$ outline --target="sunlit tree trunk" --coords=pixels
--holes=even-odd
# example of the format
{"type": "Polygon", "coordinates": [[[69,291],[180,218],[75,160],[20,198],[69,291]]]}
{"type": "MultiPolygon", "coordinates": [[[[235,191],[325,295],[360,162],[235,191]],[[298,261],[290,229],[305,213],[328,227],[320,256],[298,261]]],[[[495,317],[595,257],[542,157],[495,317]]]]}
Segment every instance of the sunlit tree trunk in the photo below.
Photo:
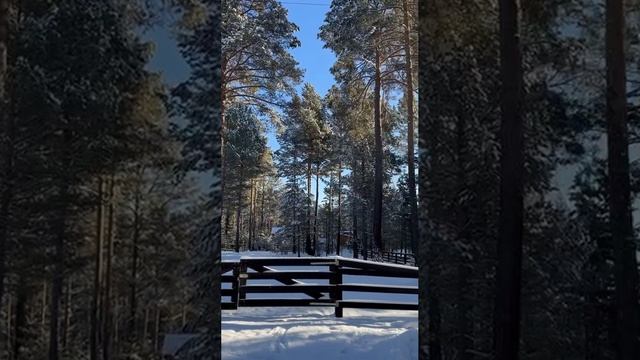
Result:
{"type": "Polygon", "coordinates": [[[407,155],[408,171],[407,184],[409,193],[410,211],[410,240],[412,251],[417,254],[417,240],[419,236],[417,203],[416,192],[415,164],[414,131],[414,85],[412,55],[411,39],[410,32],[413,25],[410,18],[409,0],[403,0],[403,14],[404,36],[406,87],[405,94],[407,113],[407,121],[408,125],[407,132],[407,155]]]}
{"type": "Polygon", "coordinates": [[[307,162],[307,174],[306,172],[307,180],[307,207],[306,230],[306,237],[305,250],[308,255],[312,255],[313,251],[311,247],[312,246],[311,239],[311,162],[309,159],[307,162]]]}

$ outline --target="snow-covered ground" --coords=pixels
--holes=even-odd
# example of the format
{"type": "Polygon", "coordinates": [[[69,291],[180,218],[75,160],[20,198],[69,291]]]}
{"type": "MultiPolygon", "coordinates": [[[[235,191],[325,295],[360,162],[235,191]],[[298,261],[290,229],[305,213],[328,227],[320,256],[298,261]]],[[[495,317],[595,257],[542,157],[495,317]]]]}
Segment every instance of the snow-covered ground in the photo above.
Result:
{"type": "MultiPolygon", "coordinates": [[[[417,359],[417,340],[418,334],[417,311],[407,311],[344,309],[344,318],[335,318],[333,307],[244,308],[233,311],[222,311],[222,360],[302,360],[340,360],[345,359],[360,360],[410,360],[417,359]]],[[[417,301],[417,295],[407,295],[352,293],[344,292],[344,299],[369,299],[411,302],[417,301]]],[[[355,277],[345,276],[344,282],[407,285],[417,286],[417,280],[376,277],[355,277]]],[[[242,256],[261,257],[278,255],[264,252],[240,253],[223,252],[222,260],[237,260],[242,256]]],[[[259,294],[259,298],[279,297],[301,297],[295,294],[259,294]]],[[[304,280],[305,283],[323,284],[322,280],[304,280]]],[[[255,284],[265,284],[265,281],[255,281],[255,284]]],[[[285,267],[275,267],[279,270],[285,270],[285,267]]],[[[295,267],[286,267],[289,271],[295,267]]],[[[304,270],[311,270],[308,266],[304,270]]]]}

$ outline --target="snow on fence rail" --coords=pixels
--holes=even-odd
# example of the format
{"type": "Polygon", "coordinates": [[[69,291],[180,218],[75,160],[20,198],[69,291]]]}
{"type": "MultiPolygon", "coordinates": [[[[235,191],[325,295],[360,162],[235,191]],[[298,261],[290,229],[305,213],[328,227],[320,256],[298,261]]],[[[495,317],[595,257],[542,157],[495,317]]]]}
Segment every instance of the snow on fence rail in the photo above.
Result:
{"type": "MultiPolygon", "coordinates": [[[[395,252],[393,251],[377,252],[370,250],[365,251],[363,250],[359,252],[363,259],[371,259],[378,258],[380,261],[389,263],[410,265],[411,266],[416,266],[417,262],[414,254],[405,252],[395,252]]],[[[356,259],[358,256],[358,252],[354,253],[356,259]]]]}
{"type": "Polygon", "coordinates": [[[403,294],[418,295],[418,287],[382,283],[345,283],[345,275],[350,279],[360,279],[367,277],[418,279],[418,269],[412,266],[389,264],[338,257],[262,257],[258,258],[242,258],[238,261],[223,261],[222,296],[231,300],[221,302],[223,310],[233,310],[239,307],[330,306],[335,307],[335,317],[342,317],[344,308],[386,309],[393,310],[418,310],[417,302],[405,302],[381,300],[343,300],[344,292],[383,294],[403,294]],[[269,294],[269,298],[251,298],[247,295],[269,294]],[[248,284],[248,280],[254,282],[268,279],[269,284],[248,284]],[[309,284],[299,280],[329,281],[327,283],[317,283],[309,284]],[[284,294],[302,294],[304,297],[286,298],[284,294]],[[276,267],[295,267],[291,270],[277,270],[276,267]],[[317,267],[327,268],[327,270],[317,270],[317,267]]]}

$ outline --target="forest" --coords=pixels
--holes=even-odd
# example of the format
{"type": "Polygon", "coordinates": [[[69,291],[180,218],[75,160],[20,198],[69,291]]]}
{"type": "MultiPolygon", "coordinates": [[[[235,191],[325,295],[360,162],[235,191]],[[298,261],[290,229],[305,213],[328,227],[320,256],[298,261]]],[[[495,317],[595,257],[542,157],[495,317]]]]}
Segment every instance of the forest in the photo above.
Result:
{"type": "Polygon", "coordinates": [[[334,58],[327,92],[307,78],[311,70],[300,65],[296,54],[304,45],[298,37],[305,24],[291,20],[287,0],[0,0],[0,359],[160,359],[167,334],[196,334],[178,356],[182,359],[221,359],[221,253],[249,254],[260,251],[293,257],[340,255],[381,262],[384,251],[412,254],[418,259],[420,296],[417,348],[419,359],[640,360],[638,297],[637,208],[640,191],[640,52],[639,3],[630,0],[476,1],[450,0],[336,0],[305,5],[326,7],[316,36],[334,58]],[[177,59],[158,67],[158,59],[171,42],[177,59]],[[186,69],[180,77],[171,72],[182,66],[186,69]]]}
{"type": "Polygon", "coordinates": [[[420,3],[420,46],[419,197],[421,232],[419,261],[421,270],[420,359],[638,359],[637,211],[638,181],[638,43],[637,2],[628,1],[567,0],[518,2],[510,0],[475,3],[431,0],[420,3]]]}
{"type": "Polygon", "coordinates": [[[255,1],[227,1],[223,10],[223,30],[222,67],[224,190],[222,248],[236,251],[264,249],[308,255],[339,254],[347,248],[352,252],[354,247],[367,254],[387,250],[415,252],[417,241],[416,163],[417,53],[417,3],[413,1],[333,1],[318,35],[326,47],[337,55],[331,70],[335,82],[324,96],[310,82],[300,83],[306,69],[300,68],[290,51],[301,45],[295,35],[299,27],[288,20],[286,12],[277,0],[261,2],[257,11],[255,1]],[[268,135],[277,138],[278,149],[268,145],[268,135]]]}
{"type": "MultiPolygon", "coordinates": [[[[186,120],[194,116],[181,106],[190,99],[186,93],[205,73],[197,74],[172,87],[161,73],[149,67],[156,48],[146,34],[159,24],[175,30],[179,49],[188,64],[197,62],[198,54],[189,47],[195,25],[203,23],[204,2],[198,9],[189,1],[160,3],[140,1],[102,0],[21,1],[0,0],[0,169],[0,302],[1,306],[0,359],[157,359],[163,335],[171,329],[208,326],[217,334],[220,329],[201,321],[204,310],[215,314],[215,301],[206,287],[199,287],[199,276],[215,273],[215,259],[200,251],[203,233],[215,219],[216,187],[215,122],[211,121],[207,134],[186,131],[186,120]],[[203,145],[192,145],[201,136],[213,135],[206,151],[213,151],[206,159],[196,162],[203,145]]],[[[210,102],[199,109],[204,115],[216,112],[216,94],[212,92],[210,102]]],[[[219,5],[212,4],[209,17],[219,19],[219,5]]],[[[206,282],[216,281],[211,274],[206,282]]]]}

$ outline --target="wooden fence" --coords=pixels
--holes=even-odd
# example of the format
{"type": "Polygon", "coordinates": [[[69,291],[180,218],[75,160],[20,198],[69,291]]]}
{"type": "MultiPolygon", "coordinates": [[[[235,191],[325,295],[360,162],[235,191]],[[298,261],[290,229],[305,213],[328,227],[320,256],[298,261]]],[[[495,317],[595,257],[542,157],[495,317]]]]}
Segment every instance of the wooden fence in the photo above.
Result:
{"type": "Polygon", "coordinates": [[[418,295],[418,286],[412,286],[351,283],[344,283],[345,274],[351,277],[366,276],[418,279],[418,269],[414,267],[389,264],[337,257],[318,258],[314,257],[271,257],[267,258],[248,258],[233,262],[223,261],[222,296],[231,300],[222,302],[222,310],[231,310],[241,307],[335,306],[335,317],[342,317],[344,308],[390,309],[399,310],[418,310],[418,303],[374,300],[343,300],[343,292],[352,292],[408,294],[418,295]],[[302,294],[300,298],[273,298],[251,299],[246,296],[250,294],[302,294]],[[249,280],[271,280],[279,284],[270,284],[266,285],[248,284],[249,280]],[[308,284],[299,280],[328,280],[328,284],[308,284]],[[328,270],[300,270],[299,267],[324,267],[328,270]],[[275,270],[274,266],[287,267],[296,266],[296,270],[275,270]]]}
{"type": "MultiPolygon", "coordinates": [[[[377,253],[373,251],[369,250],[366,252],[366,254],[364,250],[354,253],[365,259],[376,259],[380,261],[389,263],[405,265],[416,266],[417,262],[414,254],[410,253],[400,252],[385,252],[377,253]]],[[[358,259],[358,256],[354,257],[358,259]]]]}

